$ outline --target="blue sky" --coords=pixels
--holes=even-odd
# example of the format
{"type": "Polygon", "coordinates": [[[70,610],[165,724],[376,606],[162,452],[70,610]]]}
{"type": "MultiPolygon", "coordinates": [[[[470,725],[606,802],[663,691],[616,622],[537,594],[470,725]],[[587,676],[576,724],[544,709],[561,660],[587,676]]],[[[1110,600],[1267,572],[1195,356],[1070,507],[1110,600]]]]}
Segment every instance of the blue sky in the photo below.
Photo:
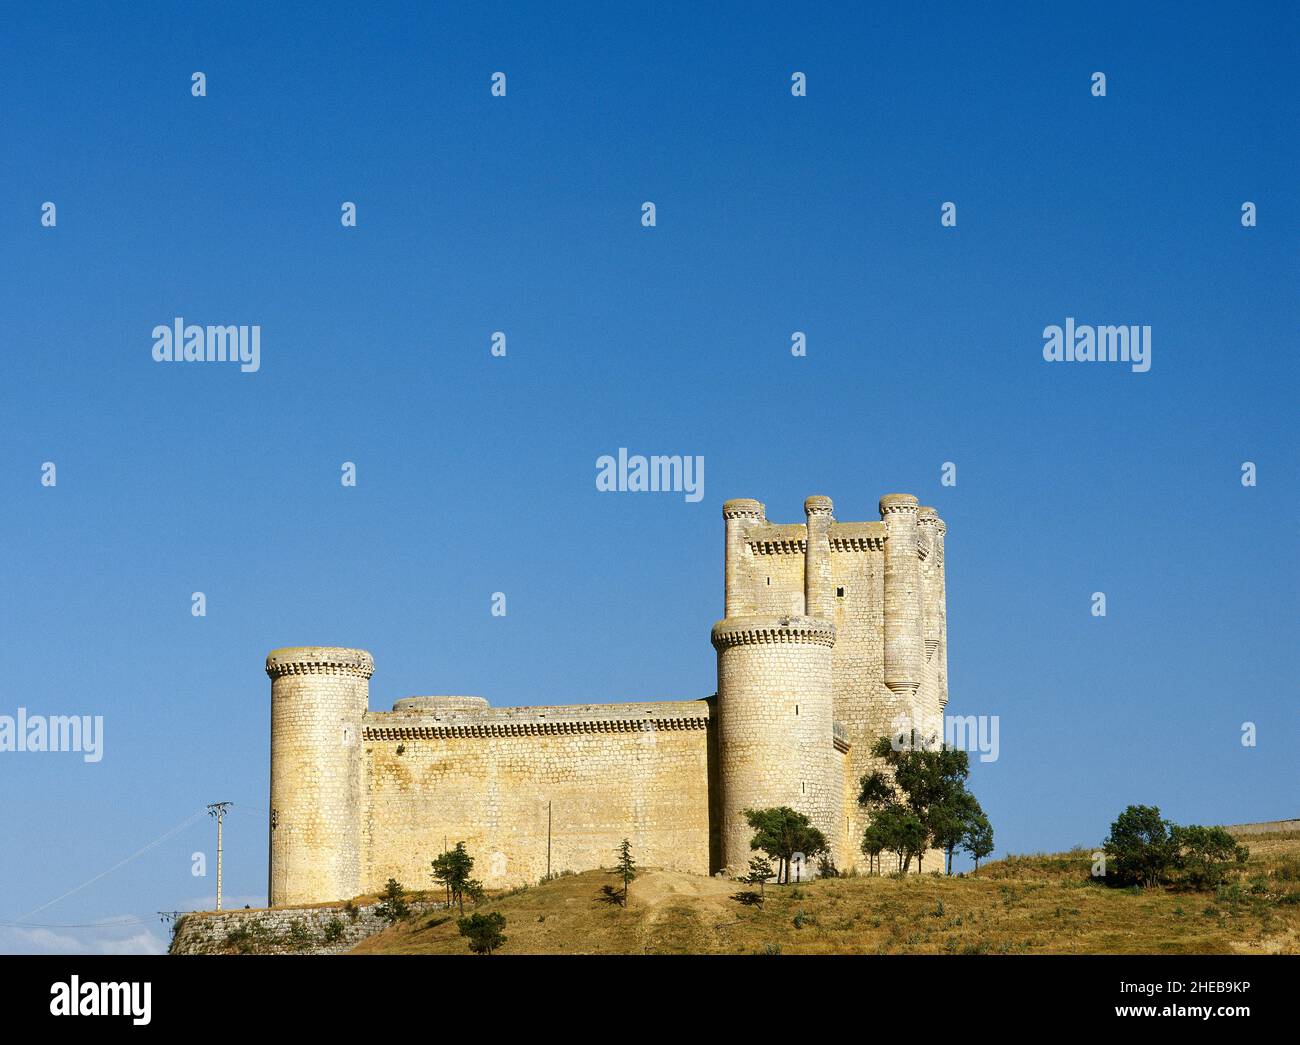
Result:
{"type": "MultiPolygon", "coordinates": [[[[6,661],[0,713],[104,715],[105,755],[1,753],[0,923],[10,923],[134,854],[215,800],[227,798],[226,901],[264,901],[269,703],[263,656],[280,644],[343,644],[374,652],[373,708],[412,693],[481,693],[500,705],[707,696],[715,684],[709,626],[722,613],[722,500],[757,496],[775,521],[800,521],[806,494],[831,495],[840,519],[873,519],[881,493],[912,491],[946,518],[952,713],[1000,715],[1002,756],[971,781],[995,824],[998,854],[1096,843],[1124,804],[1143,801],[1186,823],[1296,817],[1296,335],[1300,234],[1294,9],[1090,4],[872,9],[769,5],[450,6],[77,5],[8,11],[0,51],[0,246],[6,379],[0,387],[0,637],[6,661]],[[262,369],[153,363],[151,330],[173,320],[262,326],[262,369]],[[705,498],[597,493],[594,460],[618,450],[705,456],[705,498]],[[1153,368],[1044,362],[1043,327],[1077,322],[1152,326],[1153,368]],[[357,488],[340,487],[341,462],[357,463],[357,488]],[[357,228],[340,226],[341,202],[358,204],[357,228]],[[494,330],[508,334],[506,358],[488,354],[494,330]],[[793,71],[808,74],[807,98],[790,96],[793,71]],[[1258,205],[1258,228],[1241,227],[1242,202],[1258,205]],[[957,203],[957,227],[940,227],[942,202],[957,203]],[[789,353],[794,330],[807,332],[807,358],[789,353]],[[1241,486],[1242,461],[1257,463],[1258,486],[1241,486]],[[508,595],[506,618],[489,614],[492,592],[508,595]],[[57,204],[57,227],[40,226],[42,202],[57,204]],[[1090,615],[1092,592],[1107,593],[1107,617],[1090,615]],[[57,487],[41,487],[43,461],[57,463],[57,487]],[[192,591],[206,593],[207,617],[190,615],[192,591]],[[1107,73],[1107,97],[1091,96],[1092,72],[1107,73]],[[507,73],[507,97],[489,96],[496,70],[507,73]],[[207,97],[190,95],[193,71],[207,74],[207,97]],[[939,486],[944,461],[957,464],[957,486],[939,486]],[[1257,723],[1258,746],[1241,746],[1244,721],[1257,723]],[[645,200],[657,204],[657,227],[640,225],[645,200]]],[[[209,905],[215,879],[191,876],[191,853],[215,851],[206,816],[18,926],[0,924],[0,950],[152,950],[166,939],[153,912],[209,905]]]]}

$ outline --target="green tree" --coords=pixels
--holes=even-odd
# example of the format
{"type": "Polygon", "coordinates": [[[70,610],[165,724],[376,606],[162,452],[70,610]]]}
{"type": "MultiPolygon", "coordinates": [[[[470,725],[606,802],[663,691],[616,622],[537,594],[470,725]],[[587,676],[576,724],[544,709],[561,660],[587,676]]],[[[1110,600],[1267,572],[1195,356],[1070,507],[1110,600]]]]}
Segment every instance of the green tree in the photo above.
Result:
{"type": "Polygon", "coordinates": [[[879,825],[880,836],[884,842],[884,847],[897,855],[899,872],[906,874],[914,857],[919,857],[928,844],[928,831],[922,819],[906,805],[900,802],[891,802],[877,813],[874,822],[879,825]]]}
{"type": "Polygon", "coordinates": [[[794,854],[801,853],[809,860],[828,850],[825,838],[821,831],[814,827],[807,816],[788,807],[775,807],[770,809],[745,810],[744,814],[749,825],[755,832],[750,844],[751,849],[763,851],[778,864],[777,873],[778,882],[784,880],[788,885],[790,878],[790,865],[794,854]]]}
{"type": "Polygon", "coordinates": [[[859,804],[871,812],[873,821],[883,816],[885,821],[879,830],[866,829],[862,842],[863,851],[873,860],[882,850],[898,853],[900,871],[907,871],[914,856],[921,871],[925,852],[933,844],[945,851],[947,873],[951,874],[953,853],[983,814],[965,783],[969,773],[969,758],[966,752],[938,743],[938,738],[917,737],[915,731],[900,744],[891,737],[879,737],[870,752],[884,767],[866,775],[860,780],[859,804]]]}
{"type": "Polygon", "coordinates": [[[505,943],[507,938],[501,933],[506,921],[503,915],[498,912],[483,914],[477,912],[467,917],[461,917],[457,923],[460,934],[466,937],[470,950],[477,954],[484,955],[490,954],[505,943]]]}
{"type": "Polygon", "coordinates": [[[1207,827],[1199,825],[1173,826],[1171,833],[1171,840],[1176,851],[1175,864],[1183,874],[1184,883],[1196,889],[1216,888],[1223,882],[1231,865],[1244,865],[1249,856],[1249,849],[1237,843],[1234,837],[1221,827],[1207,827]]]}
{"type": "Polygon", "coordinates": [[[743,880],[746,884],[759,886],[759,901],[760,907],[765,899],[764,889],[766,881],[774,876],[774,870],[769,859],[764,855],[755,855],[749,863],[749,872],[743,880]]]}
{"type": "Polygon", "coordinates": [[[626,837],[616,851],[618,858],[616,869],[623,883],[622,906],[626,908],[628,900],[628,889],[630,882],[637,877],[637,869],[631,853],[630,841],[626,837]]]}
{"type": "Polygon", "coordinates": [[[865,829],[861,845],[862,852],[869,857],[869,872],[879,873],[879,856],[881,852],[889,849],[888,842],[884,829],[874,819],[865,829]]]}
{"type": "Polygon", "coordinates": [[[392,877],[387,881],[385,889],[376,908],[376,913],[390,924],[409,916],[410,911],[404,887],[392,877]]]}
{"type": "Polygon", "coordinates": [[[962,846],[967,853],[972,856],[975,862],[975,869],[978,870],[980,859],[988,856],[994,851],[994,838],[993,827],[982,811],[968,824],[967,830],[962,839],[962,846]]]}
{"type": "Polygon", "coordinates": [[[1140,885],[1150,887],[1163,883],[1178,854],[1178,847],[1171,830],[1173,824],[1161,818],[1159,808],[1131,804],[1115,819],[1103,844],[1108,861],[1106,883],[1117,886],[1140,885]]]}
{"type": "Polygon", "coordinates": [[[946,874],[951,875],[954,852],[962,843],[973,827],[984,814],[977,800],[964,786],[959,784],[952,793],[931,808],[929,818],[932,839],[935,845],[944,851],[946,859],[946,874]]]}
{"type": "Polygon", "coordinates": [[[464,842],[458,842],[454,848],[443,853],[432,861],[432,877],[445,887],[449,903],[456,902],[461,914],[464,914],[464,902],[467,897],[477,903],[483,894],[482,883],[471,877],[474,860],[467,850],[464,842]]]}

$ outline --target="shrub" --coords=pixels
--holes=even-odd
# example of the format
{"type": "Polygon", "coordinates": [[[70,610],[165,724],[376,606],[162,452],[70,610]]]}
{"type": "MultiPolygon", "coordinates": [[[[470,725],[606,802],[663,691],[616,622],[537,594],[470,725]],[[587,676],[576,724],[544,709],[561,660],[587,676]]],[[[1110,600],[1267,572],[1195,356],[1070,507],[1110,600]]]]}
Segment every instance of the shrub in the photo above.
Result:
{"type": "Polygon", "coordinates": [[[1176,865],[1183,873],[1183,881],[1194,889],[1206,889],[1218,887],[1224,882],[1229,866],[1244,865],[1249,855],[1248,849],[1236,842],[1235,838],[1222,828],[1190,825],[1172,827],[1171,839],[1176,851],[1176,865]]]}
{"type": "Polygon", "coordinates": [[[287,941],[291,946],[300,948],[309,944],[312,938],[310,932],[302,919],[293,919],[290,923],[287,930],[287,941]]]}
{"type": "Polygon", "coordinates": [[[1165,881],[1169,869],[1175,862],[1177,847],[1170,829],[1172,825],[1161,817],[1158,807],[1131,805],[1120,814],[1112,825],[1103,847],[1110,862],[1106,876],[1107,884],[1115,886],[1153,886],[1165,881]]]}
{"type": "Polygon", "coordinates": [[[339,917],[335,916],[330,919],[325,925],[323,931],[323,939],[326,944],[333,944],[337,943],[342,939],[345,929],[345,924],[339,917]]]}
{"type": "Polygon", "coordinates": [[[380,900],[376,907],[376,913],[390,924],[409,916],[410,911],[406,898],[406,892],[402,885],[390,877],[380,900]]]}
{"type": "Polygon", "coordinates": [[[470,950],[477,954],[484,955],[490,954],[507,941],[501,931],[506,923],[505,917],[498,912],[486,914],[474,913],[467,917],[460,918],[457,923],[460,934],[466,937],[470,950]]]}

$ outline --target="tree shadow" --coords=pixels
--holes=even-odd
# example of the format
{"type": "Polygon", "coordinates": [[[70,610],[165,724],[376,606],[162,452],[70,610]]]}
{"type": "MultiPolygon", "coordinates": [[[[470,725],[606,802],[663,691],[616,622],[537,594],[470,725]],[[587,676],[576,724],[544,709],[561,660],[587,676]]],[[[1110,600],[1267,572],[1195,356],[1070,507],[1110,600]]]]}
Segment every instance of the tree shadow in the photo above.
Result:
{"type": "Polygon", "coordinates": [[[612,885],[602,885],[601,894],[596,898],[600,901],[610,905],[623,907],[623,892],[618,888],[612,885]]]}
{"type": "Polygon", "coordinates": [[[763,907],[763,898],[759,892],[751,891],[742,891],[732,895],[732,899],[746,906],[750,906],[763,907]]]}

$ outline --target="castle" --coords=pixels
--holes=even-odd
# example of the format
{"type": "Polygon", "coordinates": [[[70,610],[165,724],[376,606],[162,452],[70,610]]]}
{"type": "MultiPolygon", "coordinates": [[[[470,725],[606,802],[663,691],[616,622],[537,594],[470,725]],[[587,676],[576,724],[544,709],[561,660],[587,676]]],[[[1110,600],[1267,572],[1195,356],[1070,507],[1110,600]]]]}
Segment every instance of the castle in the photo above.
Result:
{"type": "Polygon", "coordinates": [[[824,833],[840,870],[856,866],[866,818],[857,803],[858,780],[873,767],[870,746],[904,715],[913,721],[942,715],[947,698],[944,522],[910,495],[891,494],[880,499],[880,522],[837,522],[828,497],[807,498],[804,523],[771,524],[761,503],[747,498],[725,502],[725,617],[711,629],[717,656],[717,694],[702,700],[497,708],[474,696],[415,696],[397,701],[390,713],[368,710],[373,658],[364,650],[330,647],[277,648],[265,660],[271,681],[270,906],[335,901],[381,890],[391,876],[411,888],[430,887],[430,860],[461,840],[476,858],[475,874],[490,888],[534,882],[549,872],[610,866],[618,843],[628,837],[639,864],[702,874],[744,872],[752,853],[744,809],[785,805],[806,813],[824,833]]]}

